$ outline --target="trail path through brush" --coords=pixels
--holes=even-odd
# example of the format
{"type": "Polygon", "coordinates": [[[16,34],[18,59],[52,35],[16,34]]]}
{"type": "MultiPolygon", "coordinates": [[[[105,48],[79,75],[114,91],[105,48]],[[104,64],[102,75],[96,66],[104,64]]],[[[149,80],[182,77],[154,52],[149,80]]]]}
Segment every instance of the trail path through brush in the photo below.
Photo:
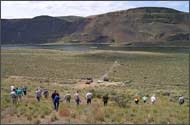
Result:
{"type": "MultiPolygon", "coordinates": [[[[110,85],[118,85],[121,83],[119,82],[109,82],[109,85],[108,82],[103,82],[100,84],[96,84],[98,83],[94,82],[90,84],[84,84],[84,82],[82,82],[77,84],[76,83],[75,88],[80,89],[91,87],[95,87],[103,85],[109,86],[110,85]]],[[[103,81],[105,77],[108,77],[109,73],[111,73],[114,69],[115,68],[120,65],[116,59],[114,62],[110,67],[108,71],[103,74],[100,78],[100,79],[97,80],[102,80],[103,81]]],[[[94,81],[96,81],[95,79],[94,81]]]]}
{"type": "Polygon", "coordinates": [[[108,77],[109,73],[111,73],[115,67],[119,66],[120,65],[116,59],[113,64],[109,69],[100,79],[101,80],[102,80],[106,77],[108,77]]]}

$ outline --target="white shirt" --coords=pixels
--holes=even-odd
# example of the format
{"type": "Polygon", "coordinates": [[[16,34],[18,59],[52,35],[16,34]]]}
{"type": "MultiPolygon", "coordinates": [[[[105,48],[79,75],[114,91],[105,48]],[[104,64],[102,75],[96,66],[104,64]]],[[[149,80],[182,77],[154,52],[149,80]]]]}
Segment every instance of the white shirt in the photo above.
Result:
{"type": "Polygon", "coordinates": [[[180,97],[179,100],[179,101],[184,100],[184,97],[180,97]]]}
{"type": "Polygon", "coordinates": [[[15,91],[13,91],[9,94],[13,95],[16,94],[15,91]]]}
{"type": "Polygon", "coordinates": [[[92,99],[92,93],[88,92],[86,95],[87,100],[88,99],[92,99]]]}
{"type": "Polygon", "coordinates": [[[154,103],[156,100],[155,96],[152,96],[151,98],[151,102],[154,103]]]}
{"type": "Polygon", "coordinates": [[[11,91],[11,93],[10,93],[12,97],[16,97],[16,92],[15,91],[11,91]]]}
{"type": "Polygon", "coordinates": [[[79,98],[79,94],[77,93],[74,94],[75,99],[79,98]]]}
{"type": "Polygon", "coordinates": [[[36,92],[36,96],[39,97],[41,97],[41,90],[37,90],[36,92]]]}

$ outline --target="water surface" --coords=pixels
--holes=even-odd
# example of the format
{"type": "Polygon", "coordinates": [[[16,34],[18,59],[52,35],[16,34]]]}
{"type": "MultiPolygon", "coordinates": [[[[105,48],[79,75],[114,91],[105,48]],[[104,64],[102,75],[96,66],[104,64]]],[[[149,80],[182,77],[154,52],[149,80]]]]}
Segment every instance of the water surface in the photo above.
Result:
{"type": "Polygon", "coordinates": [[[51,49],[55,50],[72,51],[84,51],[101,50],[105,50],[122,51],[145,51],[158,52],[162,51],[160,52],[190,52],[190,48],[188,47],[133,47],[129,46],[115,47],[111,46],[108,44],[73,44],[69,44],[67,45],[3,45],[1,46],[1,50],[13,50],[21,48],[38,49],[51,49]]]}

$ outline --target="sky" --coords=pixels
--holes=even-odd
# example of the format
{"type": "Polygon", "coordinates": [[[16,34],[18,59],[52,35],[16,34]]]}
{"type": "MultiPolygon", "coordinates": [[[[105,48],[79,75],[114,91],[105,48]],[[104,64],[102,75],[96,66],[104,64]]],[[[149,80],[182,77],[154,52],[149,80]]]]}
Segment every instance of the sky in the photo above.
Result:
{"type": "Polygon", "coordinates": [[[1,18],[11,19],[14,18],[32,18],[36,16],[44,15],[55,16],[67,16],[72,15],[79,16],[83,16],[83,17],[111,12],[119,10],[124,10],[132,8],[141,7],[164,7],[171,8],[182,11],[187,12],[189,12],[189,2],[187,1],[1,1],[1,18]]]}

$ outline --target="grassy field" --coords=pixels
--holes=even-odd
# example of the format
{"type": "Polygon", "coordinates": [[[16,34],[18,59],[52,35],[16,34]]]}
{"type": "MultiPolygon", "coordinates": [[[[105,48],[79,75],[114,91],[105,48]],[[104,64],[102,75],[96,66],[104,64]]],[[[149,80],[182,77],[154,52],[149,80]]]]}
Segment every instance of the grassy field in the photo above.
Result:
{"type": "Polygon", "coordinates": [[[188,82],[189,70],[188,53],[153,52],[125,51],[108,51],[100,50],[85,52],[78,52],[38,49],[19,49],[15,50],[3,50],[1,53],[1,75],[2,79],[1,88],[1,122],[4,123],[128,123],[143,124],[147,123],[162,124],[189,124],[189,87],[188,82]],[[71,104],[66,104],[65,102],[61,102],[59,112],[53,111],[51,99],[42,99],[42,102],[38,103],[35,98],[35,89],[40,86],[42,88],[47,88],[52,93],[54,89],[57,89],[62,99],[67,92],[74,94],[78,89],[82,98],[82,103],[78,108],[75,104],[73,98],[71,104]],[[21,86],[26,84],[29,90],[28,94],[20,103],[15,106],[12,105],[10,98],[10,85],[21,86]],[[103,76],[110,68],[113,64],[115,60],[120,65],[114,67],[113,71],[108,74],[108,76],[111,81],[110,83],[93,85],[86,85],[80,82],[80,79],[84,77],[91,77],[97,80],[103,76]],[[137,106],[133,101],[133,96],[137,94],[140,96],[146,95],[150,96],[155,93],[157,100],[155,105],[150,104],[149,98],[148,103],[145,104],[141,101],[137,106]],[[89,90],[93,92],[94,96],[92,105],[86,105],[85,94],[89,90]],[[109,93],[110,98],[108,106],[104,108],[101,96],[106,93],[109,93]],[[185,105],[178,105],[178,97],[182,94],[185,98],[185,105]],[[170,92],[170,96],[166,96],[166,92],[170,92]],[[114,82],[119,84],[109,84],[114,82]]]}

